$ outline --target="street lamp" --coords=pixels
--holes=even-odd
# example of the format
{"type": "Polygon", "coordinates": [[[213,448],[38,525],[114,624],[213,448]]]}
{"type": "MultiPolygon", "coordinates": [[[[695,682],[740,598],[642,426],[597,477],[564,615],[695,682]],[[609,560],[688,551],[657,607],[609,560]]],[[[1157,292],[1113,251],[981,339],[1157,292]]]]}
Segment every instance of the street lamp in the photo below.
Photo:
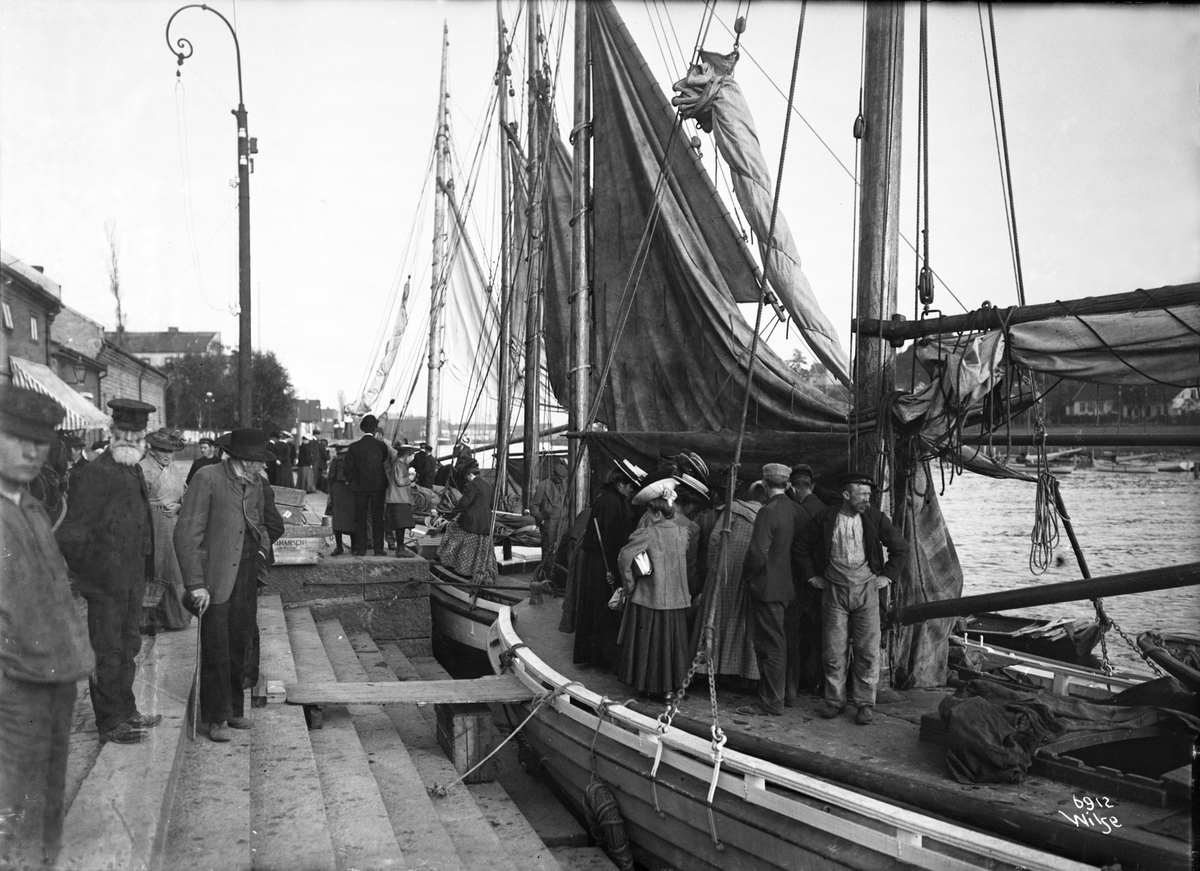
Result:
{"type": "Polygon", "coordinates": [[[207,423],[208,423],[207,432],[213,432],[211,421],[213,397],[213,393],[207,390],[206,395],[207,423]]]}
{"type": "Polygon", "coordinates": [[[252,166],[251,155],[257,153],[257,140],[248,137],[248,114],[243,102],[240,48],[235,29],[220,12],[204,4],[189,4],[175,11],[166,24],[166,40],[180,67],[194,53],[190,41],[181,37],[173,45],[170,35],[171,23],[178,14],[188,8],[199,8],[216,14],[226,25],[233,37],[236,52],[239,93],[239,104],[233,112],[236,118],[238,143],[239,232],[239,324],[237,421],[242,426],[250,426],[252,414],[250,242],[250,217],[249,176],[252,166]]]}

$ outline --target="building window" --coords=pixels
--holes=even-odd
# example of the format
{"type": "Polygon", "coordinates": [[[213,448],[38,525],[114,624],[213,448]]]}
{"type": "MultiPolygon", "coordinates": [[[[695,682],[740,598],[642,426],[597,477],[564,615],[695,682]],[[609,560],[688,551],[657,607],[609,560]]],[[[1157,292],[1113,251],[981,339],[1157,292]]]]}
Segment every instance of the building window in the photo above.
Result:
{"type": "Polygon", "coordinates": [[[3,314],[3,324],[5,329],[11,330],[14,329],[11,308],[9,303],[5,302],[2,304],[3,314]]]}
{"type": "Polygon", "coordinates": [[[38,321],[36,316],[31,315],[30,320],[30,337],[32,341],[39,341],[38,321]]]}

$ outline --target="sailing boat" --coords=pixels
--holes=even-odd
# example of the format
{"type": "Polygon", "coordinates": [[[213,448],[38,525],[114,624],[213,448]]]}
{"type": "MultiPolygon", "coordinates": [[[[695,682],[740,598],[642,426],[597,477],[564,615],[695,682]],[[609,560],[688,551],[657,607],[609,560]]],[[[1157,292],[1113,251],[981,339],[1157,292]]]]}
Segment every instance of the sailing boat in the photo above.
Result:
{"type": "MultiPolygon", "coordinates": [[[[760,464],[777,456],[801,456],[818,470],[834,471],[847,457],[876,466],[892,484],[893,514],[914,544],[916,576],[901,583],[894,679],[913,689],[885,730],[847,736],[844,728],[786,714],[779,725],[722,730],[715,691],[710,722],[681,714],[678,702],[661,711],[621,699],[627,691],[605,675],[573,669],[553,604],[498,607],[485,646],[496,670],[518,674],[537,699],[512,711],[523,739],[569,800],[596,822],[597,835],[623,827],[608,845],[624,859],[624,836],[647,865],[684,868],[875,867],[1080,869],[1119,862],[1123,868],[1187,868],[1189,860],[1178,807],[1188,802],[1186,753],[1178,771],[1149,782],[1112,779],[1059,747],[1039,760],[1035,773],[1078,774],[1066,783],[1033,777],[1019,792],[982,785],[965,792],[948,778],[936,749],[916,742],[915,723],[938,741],[935,708],[947,680],[948,618],[980,604],[961,599],[962,576],[923,465],[935,455],[1000,477],[1013,473],[991,462],[960,435],[976,428],[979,440],[1016,410],[1028,406],[1004,380],[1001,361],[1016,361],[1029,370],[1103,379],[1173,379],[1185,386],[1199,381],[1200,287],[1161,288],[1111,300],[1085,300],[1041,312],[1036,306],[893,324],[895,276],[894,193],[887,183],[898,149],[895,92],[903,8],[883,4],[867,7],[868,84],[863,108],[867,148],[860,272],[861,304],[853,416],[836,401],[795,384],[769,352],[755,365],[750,328],[732,315],[738,300],[760,300],[764,284],[781,299],[783,270],[769,265],[763,282],[738,240],[666,101],[611,3],[594,3],[576,9],[577,70],[591,69],[593,88],[577,100],[574,207],[561,213],[582,215],[588,192],[578,184],[591,129],[594,136],[590,335],[546,328],[551,380],[596,468],[615,455],[647,462],[663,442],[699,452],[712,465],[760,464]],[[919,337],[940,378],[928,390],[882,407],[889,380],[887,340],[919,337]],[[1061,807],[1085,783],[1091,791],[1119,791],[1120,827],[1072,816],[1061,807]],[[743,407],[756,426],[741,435],[743,407]],[[893,456],[885,446],[893,434],[901,448],[893,456]]],[[[1200,566],[1190,565],[1083,583],[1087,591],[1040,588],[1039,596],[1096,596],[1103,583],[1112,592],[1200,582],[1200,566]]],[[[547,324],[580,324],[566,288],[546,289],[547,324]]],[[[567,161],[550,152],[549,199],[572,190],[567,161]]],[[[1175,739],[1167,721],[1149,717],[1139,737],[1166,744],[1175,739]]],[[[820,319],[798,292],[788,307],[820,337],[820,319]]],[[[1087,674],[1088,692],[1115,692],[1129,684],[1100,672],[1087,674]]],[[[576,254],[572,292],[588,284],[578,253],[585,231],[559,225],[562,236],[575,229],[576,254]]],[[[1084,672],[1066,670],[1050,682],[1068,694],[1084,672]]],[[[1026,604],[1019,595],[1001,594],[1004,608],[1026,604]]],[[[764,261],[779,256],[771,233],[764,261]]]]}

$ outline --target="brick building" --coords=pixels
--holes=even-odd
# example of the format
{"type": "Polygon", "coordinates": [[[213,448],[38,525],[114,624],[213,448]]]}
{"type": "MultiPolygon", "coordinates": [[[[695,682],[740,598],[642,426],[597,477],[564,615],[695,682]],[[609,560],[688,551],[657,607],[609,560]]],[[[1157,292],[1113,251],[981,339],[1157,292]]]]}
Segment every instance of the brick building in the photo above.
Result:
{"type": "Polygon", "coordinates": [[[164,332],[109,332],[104,335],[110,345],[118,346],[133,356],[156,368],[160,368],[169,360],[192,354],[222,354],[221,336],[219,332],[182,332],[176,327],[170,327],[164,332]]]}
{"type": "Polygon", "coordinates": [[[152,404],[157,408],[149,417],[148,428],[154,430],[164,425],[166,402],[165,395],[168,378],[166,374],[112,343],[106,339],[97,359],[106,367],[106,373],[100,384],[100,401],[106,406],[108,400],[119,397],[135,399],[152,404]]]}

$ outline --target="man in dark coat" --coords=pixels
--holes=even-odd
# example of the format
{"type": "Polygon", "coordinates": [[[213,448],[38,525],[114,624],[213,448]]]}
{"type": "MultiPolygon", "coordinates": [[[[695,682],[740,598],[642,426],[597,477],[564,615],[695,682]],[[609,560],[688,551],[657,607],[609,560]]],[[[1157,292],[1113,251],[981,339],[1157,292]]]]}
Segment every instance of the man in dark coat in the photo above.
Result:
{"type": "Polygon", "coordinates": [[[47,868],[53,866],[61,843],[66,775],[77,681],[92,672],[94,660],[85,625],[73,601],[66,565],[55,542],[48,514],[26,489],[43,464],[65,409],[50,397],[6,384],[0,387],[0,563],[0,789],[0,868],[47,868]]]}
{"type": "Polygon", "coordinates": [[[843,504],[826,508],[809,523],[796,547],[797,570],[814,588],[822,590],[823,647],[825,679],[825,706],[820,713],[827,718],[837,717],[846,705],[847,648],[852,647],[854,656],[850,703],[857,707],[856,722],[861,725],[872,723],[879,672],[878,658],[881,634],[878,591],[899,580],[911,547],[882,511],[869,505],[874,481],[864,474],[852,472],[843,477],[843,504]],[[889,551],[885,563],[883,549],[889,551]]]}
{"type": "Polygon", "coordinates": [[[750,545],[742,569],[751,600],[755,651],[760,673],[757,701],[752,705],[739,708],[737,712],[749,715],[782,715],[786,700],[788,642],[785,617],[788,606],[797,598],[792,567],[792,547],[801,525],[801,515],[797,505],[785,494],[790,470],[786,465],[771,463],[763,466],[763,482],[768,499],[756,517],[750,545]]]}
{"type": "MultiPolygon", "coordinates": [[[[784,704],[793,705],[796,693],[820,694],[823,680],[821,605],[821,594],[807,583],[807,578],[795,571],[794,575],[797,597],[787,608],[785,630],[789,642],[787,683],[784,704]]],[[[797,504],[801,519],[801,537],[810,520],[826,508],[826,503],[814,493],[814,476],[811,467],[805,464],[796,464],[790,470],[790,498],[797,504]]]]}
{"type": "Polygon", "coordinates": [[[221,462],[220,452],[212,438],[204,437],[199,440],[200,455],[193,461],[186,478],[186,483],[190,484],[196,473],[202,468],[209,465],[214,465],[221,462]]]}
{"type": "Polygon", "coordinates": [[[376,435],[377,418],[369,413],[360,420],[360,428],[364,434],[362,438],[348,447],[343,466],[343,474],[354,495],[355,524],[354,553],[359,556],[365,555],[368,515],[370,520],[371,538],[374,555],[385,556],[384,501],[388,483],[387,472],[388,452],[386,443],[376,435]]]}
{"type": "Polygon", "coordinates": [[[139,463],[147,448],[145,440],[148,416],[156,407],[136,400],[119,398],[109,401],[113,420],[109,448],[81,472],[77,494],[55,536],[68,565],[78,578],[78,587],[88,604],[88,627],[97,665],[91,679],[91,699],[101,740],[119,743],[138,743],[146,737],[146,729],[158,724],[162,716],[139,714],[132,687],[136,670],[135,658],[141,647],[140,623],[146,584],[153,571],[153,530],[147,487],[139,463]]]}

